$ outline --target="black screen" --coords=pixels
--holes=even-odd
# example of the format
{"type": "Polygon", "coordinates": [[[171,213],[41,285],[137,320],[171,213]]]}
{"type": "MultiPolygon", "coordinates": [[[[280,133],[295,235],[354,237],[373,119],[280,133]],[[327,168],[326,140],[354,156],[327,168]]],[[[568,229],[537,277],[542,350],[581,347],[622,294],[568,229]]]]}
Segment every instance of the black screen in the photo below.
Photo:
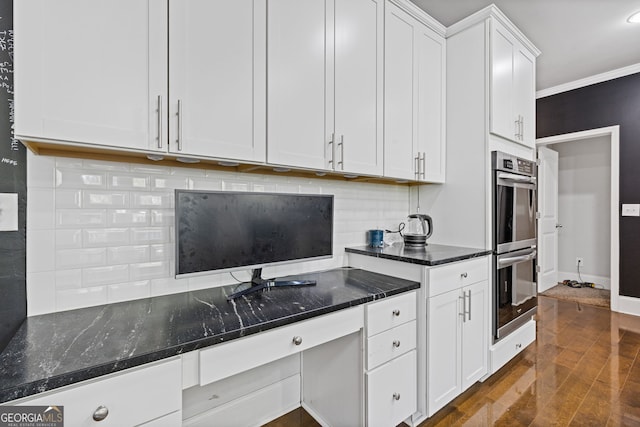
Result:
{"type": "Polygon", "coordinates": [[[215,192],[176,190],[176,275],[244,267],[258,267],[270,264],[332,255],[333,219],[333,195],[308,195],[240,192],[215,192]]]}

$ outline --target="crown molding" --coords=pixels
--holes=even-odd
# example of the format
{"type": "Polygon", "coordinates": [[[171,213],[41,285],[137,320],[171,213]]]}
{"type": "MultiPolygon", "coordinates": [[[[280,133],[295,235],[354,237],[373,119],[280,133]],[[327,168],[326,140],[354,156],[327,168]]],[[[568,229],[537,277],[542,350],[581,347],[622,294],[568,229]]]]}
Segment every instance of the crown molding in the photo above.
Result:
{"type": "Polygon", "coordinates": [[[477,12],[448,27],[446,31],[446,38],[450,37],[472,26],[485,21],[490,18],[492,18],[498,21],[512,33],[514,37],[536,57],[542,53],[512,22],[494,3],[477,12]]]}
{"type": "Polygon", "coordinates": [[[631,65],[606,72],[581,79],[544,89],[540,90],[536,92],[536,99],[542,98],[564,92],[576,89],[622,77],[640,72],[640,63],[631,65]]]}

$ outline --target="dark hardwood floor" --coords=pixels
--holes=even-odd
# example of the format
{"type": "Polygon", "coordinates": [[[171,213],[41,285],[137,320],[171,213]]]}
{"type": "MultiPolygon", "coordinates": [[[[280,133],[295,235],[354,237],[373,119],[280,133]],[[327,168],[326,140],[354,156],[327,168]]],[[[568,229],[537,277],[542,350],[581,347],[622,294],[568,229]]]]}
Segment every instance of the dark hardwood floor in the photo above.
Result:
{"type": "MultiPolygon", "coordinates": [[[[419,427],[443,426],[640,426],[640,361],[638,355],[640,348],[640,318],[611,312],[607,309],[544,297],[540,297],[537,318],[537,340],[488,380],[473,386],[419,427]]],[[[300,408],[268,424],[269,427],[310,427],[319,425],[300,408]]]]}

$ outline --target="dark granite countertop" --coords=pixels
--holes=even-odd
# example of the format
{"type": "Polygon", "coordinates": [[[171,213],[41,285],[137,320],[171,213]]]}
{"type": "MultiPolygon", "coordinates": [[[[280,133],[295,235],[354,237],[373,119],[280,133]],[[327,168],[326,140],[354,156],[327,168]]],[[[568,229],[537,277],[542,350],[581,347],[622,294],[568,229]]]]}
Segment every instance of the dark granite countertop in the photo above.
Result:
{"type": "Polygon", "coordinates": [[[367,246],[363,246],[346,248],[345,251],[349,253],[353,253],[410,263],[430,266],[435,266],[444,264],[483,256],[491,254],[491,250],[453,246],[437,244],[429,244],[421,248],[406,248],[401,242],[400,244],[388,245],[382,248],[375,248],[367,246]]]}
{"type": "Polygon", "coordinates": [[[30,317],[22,325],[0,356],[0,402],[5,402],[198,349],[389,296],[419,288],[419,283],[351,268],[343,268],[323,272],[302,274],[294,278],[317,280],[317,286],[293,288],[280,288],[240,298],[232,302],[226,302],[226,296],[237,290],[238,286],[226,286],[30,317]]]}

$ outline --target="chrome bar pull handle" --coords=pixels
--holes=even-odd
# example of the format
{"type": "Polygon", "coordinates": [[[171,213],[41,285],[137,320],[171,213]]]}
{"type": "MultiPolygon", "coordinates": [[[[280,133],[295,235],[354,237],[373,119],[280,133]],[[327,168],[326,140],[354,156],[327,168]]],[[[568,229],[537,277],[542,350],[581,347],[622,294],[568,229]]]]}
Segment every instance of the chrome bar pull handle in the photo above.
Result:
{"type": "Polygon", "coordinates": [[[177,122],[178,126],[177,131],[177,140],[176,138],[177,147],[178,151],[182,151],[182,134],[183,126],[182,119],[183,115],[182,110],[182,101],[178,99],[177,104],[177,122]]]}
{"type": "Polygon", "coordinates": [[[158,150],[163,148],[162,139],[162,95],[158,95],[157,100],[157,111],[158,115],[157,128],[157,146],[158,150]]]}
{"type": "Polygon", "coordinates": [[[468,313],[468,320],[471,321],[471,308],[472,304],[471,300],[472,296],[471,294],[471,290],[469,290],[468,293],[469,302],[468,313]]]}
{"type": "Polygon", "coordinates": [[[464,323],[466,323],[466,293],[463,293],[463,295],[458,297],[460,301],[461,299],[462,301],[462,311],[458,314],[462,316],[463,322],[464,323]]]}
{"type": "Polygon", "coordinates": [[[340,147],[341,154],[340,155],[340,159],[338,162],[338,163],[343,171],[344,169],[344,135],[340,135],[340,143],[338,144],[340,147]]]}
{"type": "Polygon", "coordinates": [[[335,139],[335,133],[332,133],[329,141],[328,144],[330,148],[330,152],[331,156],[330,155],[330,160],[328,160],[328,164],[330,168],[333,168],[333,166],[335,155],[335,147],[334,143],[335,139]]]}
{"type": "Polygon", "coordinates": [[[415,163],[414,168],[415,166],[415,174],[416,180],[420,178],[420,158],[419,153],[414,159],[415,163]]]}

